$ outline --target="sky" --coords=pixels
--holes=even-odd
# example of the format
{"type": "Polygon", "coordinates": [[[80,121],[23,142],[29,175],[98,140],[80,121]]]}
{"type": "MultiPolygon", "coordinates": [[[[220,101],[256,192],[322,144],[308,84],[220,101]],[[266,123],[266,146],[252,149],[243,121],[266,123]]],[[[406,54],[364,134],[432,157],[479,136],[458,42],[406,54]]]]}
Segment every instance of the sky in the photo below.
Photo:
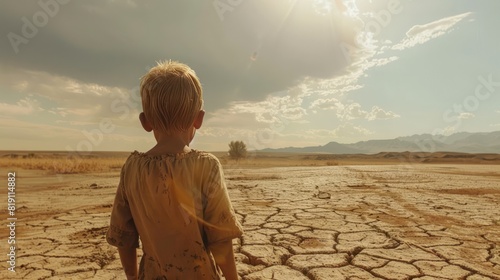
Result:
{"type": "Polygon", "coordinates": [[[60,0],[10,1],[2,0],[0,19],[0,150],[125,151],[148,151],[155,143],[153,135],[143,130],[137,117],[142,110],[138,88],[140,78],[159,61],[171,59],[185,63],[195,70],[203,85],[205,119],[191,146],[200,150],[225,151],[232,140],[244,140],[249,150],[269,148],[315,146],[330,142],[351,143],[373,139],[387,139],[424,133],[448,135],[457,132],[487,132],[500,130],[500,16],[500,1],[494,0],[254,0],[194,0],[178,1],[98,0],[80,1],[60,0]]]}

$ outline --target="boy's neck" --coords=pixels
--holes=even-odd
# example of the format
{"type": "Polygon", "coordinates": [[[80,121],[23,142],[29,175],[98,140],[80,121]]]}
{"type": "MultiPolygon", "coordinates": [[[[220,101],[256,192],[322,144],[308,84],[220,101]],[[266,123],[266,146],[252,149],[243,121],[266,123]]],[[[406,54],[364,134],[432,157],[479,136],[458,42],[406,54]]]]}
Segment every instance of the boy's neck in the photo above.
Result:
{"type": "Polygon", "coordinates": [[[186,132],[171,134],[166,134],[154,132],[157,143],[153,148],[145,153],[152,155],[172,154],[185,153],[190,152],[189,144],[192,139],[190,136],[190,132],[186,132]]]}

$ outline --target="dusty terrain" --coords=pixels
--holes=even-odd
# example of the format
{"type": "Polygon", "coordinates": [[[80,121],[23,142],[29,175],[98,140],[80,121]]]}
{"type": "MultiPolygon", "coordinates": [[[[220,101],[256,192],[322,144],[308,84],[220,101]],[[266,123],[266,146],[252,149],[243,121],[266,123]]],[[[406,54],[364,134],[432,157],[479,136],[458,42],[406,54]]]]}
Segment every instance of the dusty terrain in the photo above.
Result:
{"type": "MultiPolygon", "coordinates": [[[[500,279],[500,165],[471,164],[437,164],[347,165],[250,168],[231,165],[225,171],[230,195],[245,231],[244,237],[234,242],[239,274],[245,279],[500,279]]],[[[1,252],[0,279],[124,279],[117,251],[106,243],[104,237],[118,180],[117,171],[86,174],[48,175],[44,171],[17,169],[16,210],[16,273],[7,271],[8,231],[6,225],[0,228],[1,252]]],[[[0,211],[3,224],[8,224],[6,206],[0,211]]],[[[6,187],[0,189],[0,196],[7,198],[6,187]]]]}

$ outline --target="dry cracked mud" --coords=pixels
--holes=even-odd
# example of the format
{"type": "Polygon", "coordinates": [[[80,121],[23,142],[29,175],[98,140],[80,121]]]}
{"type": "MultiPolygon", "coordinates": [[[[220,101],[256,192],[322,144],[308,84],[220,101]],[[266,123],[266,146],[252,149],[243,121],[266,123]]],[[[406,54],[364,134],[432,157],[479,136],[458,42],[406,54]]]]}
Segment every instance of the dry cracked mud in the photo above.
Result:
{"type": "MultiPolygon", "coordinates": [[[[368,166],[344,166],[250,169],[226,169],[227,186],[235,209],[245,231],[243,238],[233,241],[239,274],[243,280],[266,279],[314,279],[464,279],[469,280],[500,279],[500,167],[492,165],[412,165],[368,166]]],[[[7,272],[7,256],[2,252],[0,279],[124,279],[117,250],[108,245],[104,238],[119,174],[102,174],[94,176],[68,176],[36,185],[38,174],[27,174],[24,181],[21,171],[18,176],[16,239],[16,273],[7,272]]],[[[0,229],[3,250],[7,250],[7,229],[0,229]]],[[[2,211],[2,220],[6,221],[7,212],[2,211]]]]}

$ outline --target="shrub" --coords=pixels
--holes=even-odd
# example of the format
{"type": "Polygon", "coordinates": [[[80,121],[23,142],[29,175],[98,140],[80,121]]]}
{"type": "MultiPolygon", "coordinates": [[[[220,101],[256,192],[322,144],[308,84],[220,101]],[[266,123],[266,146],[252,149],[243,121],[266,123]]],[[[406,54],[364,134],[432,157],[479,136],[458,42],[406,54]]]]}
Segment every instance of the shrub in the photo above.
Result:
{"type": "Polygon", "coordinates": [[[242,158],[245,158],[247,154],[247,150],[246,145],[243,141],[231,141],[229,144],[229,152],[228,150],[229,156],[230,158],[235,159],[238,161],[242,158]]]}

